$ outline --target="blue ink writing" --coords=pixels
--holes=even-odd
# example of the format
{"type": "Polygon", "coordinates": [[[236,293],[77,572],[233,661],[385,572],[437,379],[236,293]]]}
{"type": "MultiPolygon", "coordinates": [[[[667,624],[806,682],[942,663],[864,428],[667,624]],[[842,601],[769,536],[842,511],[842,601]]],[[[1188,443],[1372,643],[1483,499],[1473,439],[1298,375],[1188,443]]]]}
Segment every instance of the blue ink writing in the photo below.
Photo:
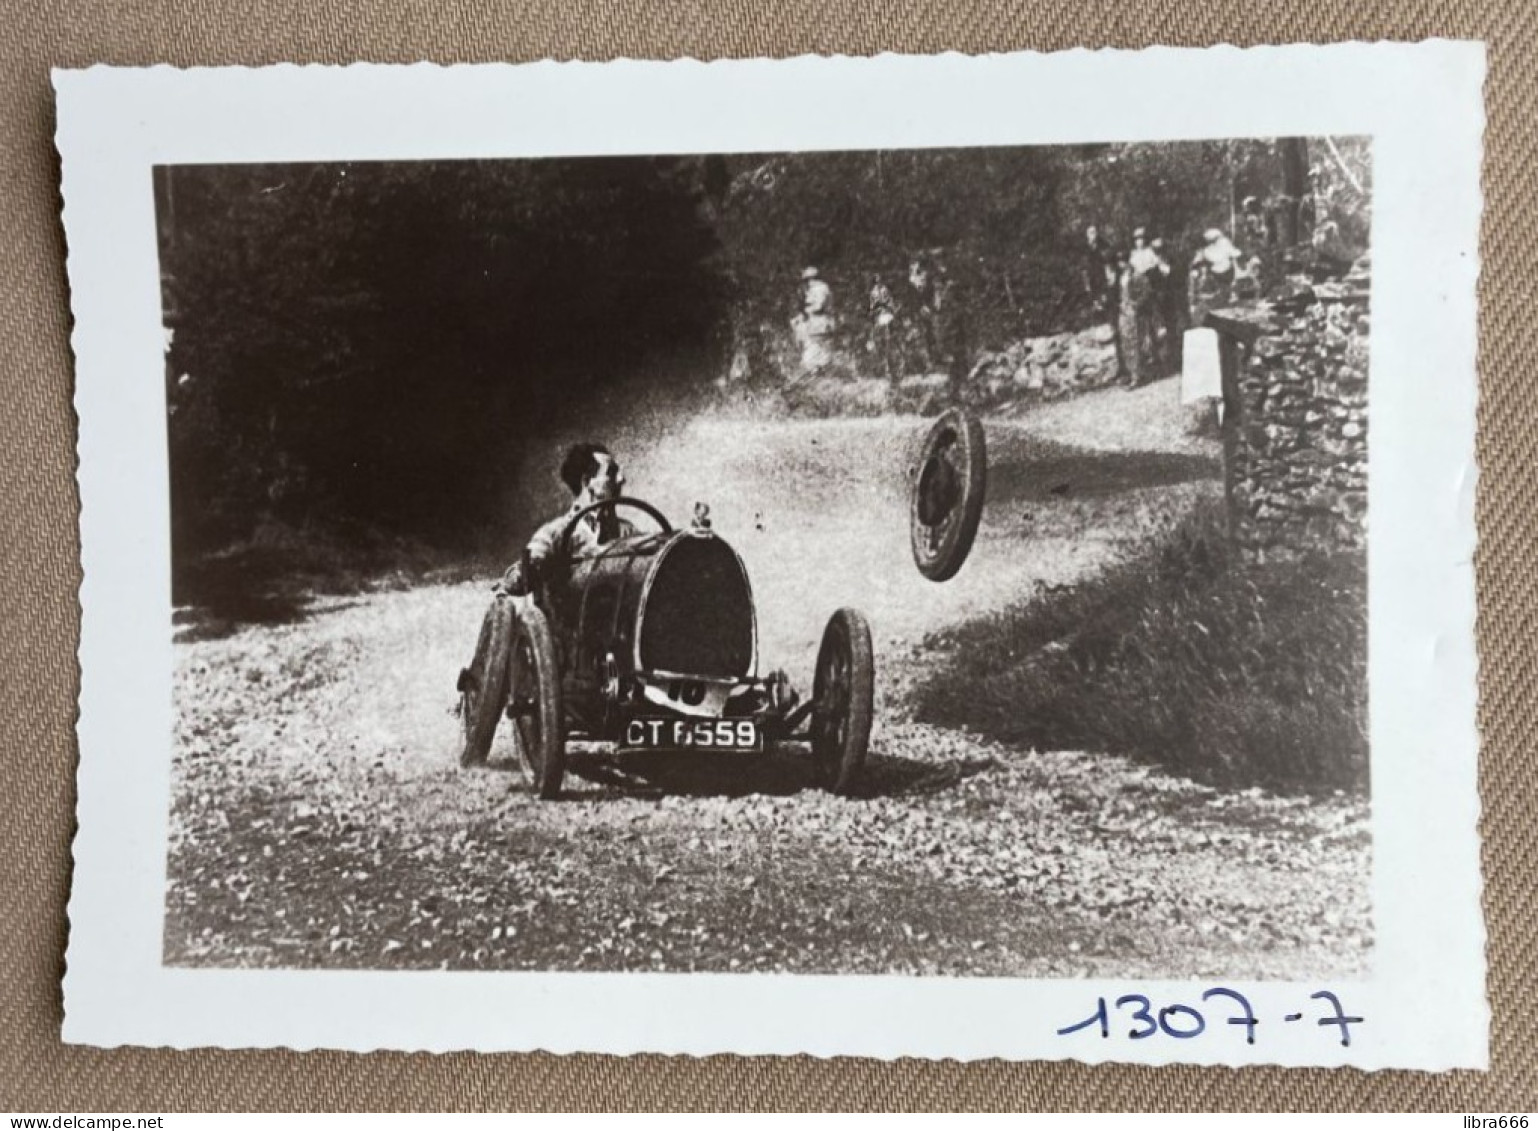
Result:
{"type": "Polygon", "coordinates": [[[1246,1044],[1255,1045],[1257,1027],[1259,1022],[1247,998],[1237,991],[1223,987],[1215,987],[1203,992],[1202,999],[1204,1003],[1215,997],[1228,997],[1242,1010],[1242,1014],[1228,1018],[1227,1025],[1242,1025],[1246,1027],[1246,1044]]]}
{"type": "Polygon", "coordinates": [[[1334,1008],[1334,1016],[1322,1018],[1318,1021],[1319,1026],[1336,1025],[1340,1028],[1342,1046],[1349,1047],[1351,1042],[1349,1025],[1363,1022],[1363,1017],[1355,1016],[1348,1018],[1345,1014],[1339,998],[1331,991],[1319,991],[1309,996],[1314,1000],[1325,1000],[1334,1008]]]}
{"type": "MultiPolygon", "coordinates": [[[[1129,1040],[1144,1040],[1160,1035],[1179,1040],[1188,1040],[1202,1036],[1207,1031],[1209,1018],[1220,1016],[1210,1009],[1205,1013],[1195,1006],[1179,1002],[1158,1003],[1141,993],[1128,993],[1116,998],[1110,1007],[1105,997],[1097,997],[1094,1011],[1082,1020],[1056,1030],[1057,1035],[1066,1037],[1090,1028],[1098,1029],[1102,1040],[1112,1036],[1111,1012],[1116,1011],[1130,1023],[1124,1034],[1129,1040]]],[[[1261,1020],[1247,997],[1238,991],[1227,987],[1211,987],[1201,994],[1203,1006],[1218,1000],[1226,1001],[1230,1010],[1223,1018],[1224,1025],[1242,1028],[1246,1045],[1255,1045],[1261,1020]]],[[[1363,1016],[1349,1015],[1339,997],[1331,991],[1321,990],[1310,995],[1310,1000],[1324,1002],[1331,1012],[1315,1019],[1318,1026],[1338,1028],[1343,1048],[1351,1046],[1352,1026],[1364,1023],[1363,1016]]],[[[1305,1019],[1305,1011],[1296,1011],[1281,1016],[1286,1023],[1305,1019]]]]}

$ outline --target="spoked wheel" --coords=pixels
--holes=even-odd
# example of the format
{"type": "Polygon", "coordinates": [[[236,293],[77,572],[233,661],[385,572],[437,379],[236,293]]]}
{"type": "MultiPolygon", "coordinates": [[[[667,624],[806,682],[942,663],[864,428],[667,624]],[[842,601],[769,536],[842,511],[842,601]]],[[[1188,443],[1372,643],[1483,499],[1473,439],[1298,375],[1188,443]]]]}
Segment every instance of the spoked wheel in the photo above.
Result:
{"type": "Polygon", "coordinates": [[[553,799],[559,795],[565,768],[565,732],[560,679],[553,640],[546,617],[538,607],[530,604],[518,611],[510,658],[510,685],[507,711],[514,721],[520,748],[533,777],[536,793],[542,799],[553,799]]]}
{"type": "Polygon", "coordinates": [[[842,796],[851,792],[865,761],[873,715],[874,662],[870,628],[862,614],[846,607],[835,612],[828,622],[818,655],[814,679],[811,733],[812,753],[830,790],[842,796]]]}
{"type": "Polygon", "coordinates": [[[966,560],[976,536],[985,500],[987,467],[983,424],[969,413],[953,408],[938,417],[926,439],[910,497],[910,540],[915,563],[922,574],[933,581],[946,581],[956,574],[966,560]]]}
{"type": "Polygon", "coordinates": [[[507,699],[509,652],[513,621],[511,602],[507,597],[499,595],[494,600],[483,620],[474,657],[470,666],[462,670],[459,677],[460,711],[463,733],[460,764],[467,767],[485,764],[507,699]]]}

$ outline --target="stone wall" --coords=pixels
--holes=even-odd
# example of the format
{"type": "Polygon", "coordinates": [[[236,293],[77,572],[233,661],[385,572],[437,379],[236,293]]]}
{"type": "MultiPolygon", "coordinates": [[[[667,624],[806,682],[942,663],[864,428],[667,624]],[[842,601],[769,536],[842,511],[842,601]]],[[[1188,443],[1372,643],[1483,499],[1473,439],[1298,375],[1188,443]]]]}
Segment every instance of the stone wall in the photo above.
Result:
{"type": "Polygon", "coordinates": [[[1223,341],[1225,475],[1231,536],[1248,559],[1257,561],[1298,556],[1306,552],[1365,549],[1367,522],[1368,344],[1370,321],[1365,284],[1324,286],[1282,304],[1214,312],[1208,319],[1223,341]]]}

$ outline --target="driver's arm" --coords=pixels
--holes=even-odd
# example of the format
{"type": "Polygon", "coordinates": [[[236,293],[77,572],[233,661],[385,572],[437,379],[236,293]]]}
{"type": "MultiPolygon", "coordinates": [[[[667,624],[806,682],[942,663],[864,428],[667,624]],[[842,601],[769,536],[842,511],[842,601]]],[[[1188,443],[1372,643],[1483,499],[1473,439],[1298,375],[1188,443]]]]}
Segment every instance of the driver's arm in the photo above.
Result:
{"type": "Polygon", "coordinates": [[[540,526],[531,538],[527,547],[529,558],[536,568],[546,563],[554,554],[557,542],[570,517],[565,513],[540,526]]]}
{"type": "Polygon", "coordinates": [[[539,527],[529,541],[526,552],[530,576],[526,575],[523,558],[516,562],[504,574],[503,583],[510,593],[521,596],[529,593],[535,578],[554,555],[556,544],[568,520],[568,516],[563,514],[539,527]]]}

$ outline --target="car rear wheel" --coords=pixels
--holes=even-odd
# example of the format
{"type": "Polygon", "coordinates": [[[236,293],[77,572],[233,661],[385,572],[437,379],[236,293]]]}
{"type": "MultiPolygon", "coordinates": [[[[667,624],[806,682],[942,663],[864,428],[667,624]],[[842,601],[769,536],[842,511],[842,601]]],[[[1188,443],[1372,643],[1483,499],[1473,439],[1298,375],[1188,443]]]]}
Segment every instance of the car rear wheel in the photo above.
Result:
{"type": "Polygon", "coordinates": [[[508,712],[514,721],[520,748],[533,777],[536,793],[542,800],[554,799],[559,795],[565,771],[565,741],[563,708],[560,679],[553,640],[547,619],[540,609],[531,604],[520,610],[512,647],[508,712]]]}
{"type": "Polygon", "coordinates": [[[865,761],[873,715],[874,662],[870,628],[862,614],[846,607],[835,612],[828,622],[818,656],[814,679],[811,735],[813,755],[830,790],[845,796],[852,791],[865,761]]]}
{"type": "Polygon", "coordinates": [[[462,671],[459,679],[460,711],[463,733],[460,764],[467,767],[481,765],[486,761],[507,699],[509,654],[513,615],[510,600],[500,595],[494,599],[483,620],[474,656],[470,666],[462,671]]]}

